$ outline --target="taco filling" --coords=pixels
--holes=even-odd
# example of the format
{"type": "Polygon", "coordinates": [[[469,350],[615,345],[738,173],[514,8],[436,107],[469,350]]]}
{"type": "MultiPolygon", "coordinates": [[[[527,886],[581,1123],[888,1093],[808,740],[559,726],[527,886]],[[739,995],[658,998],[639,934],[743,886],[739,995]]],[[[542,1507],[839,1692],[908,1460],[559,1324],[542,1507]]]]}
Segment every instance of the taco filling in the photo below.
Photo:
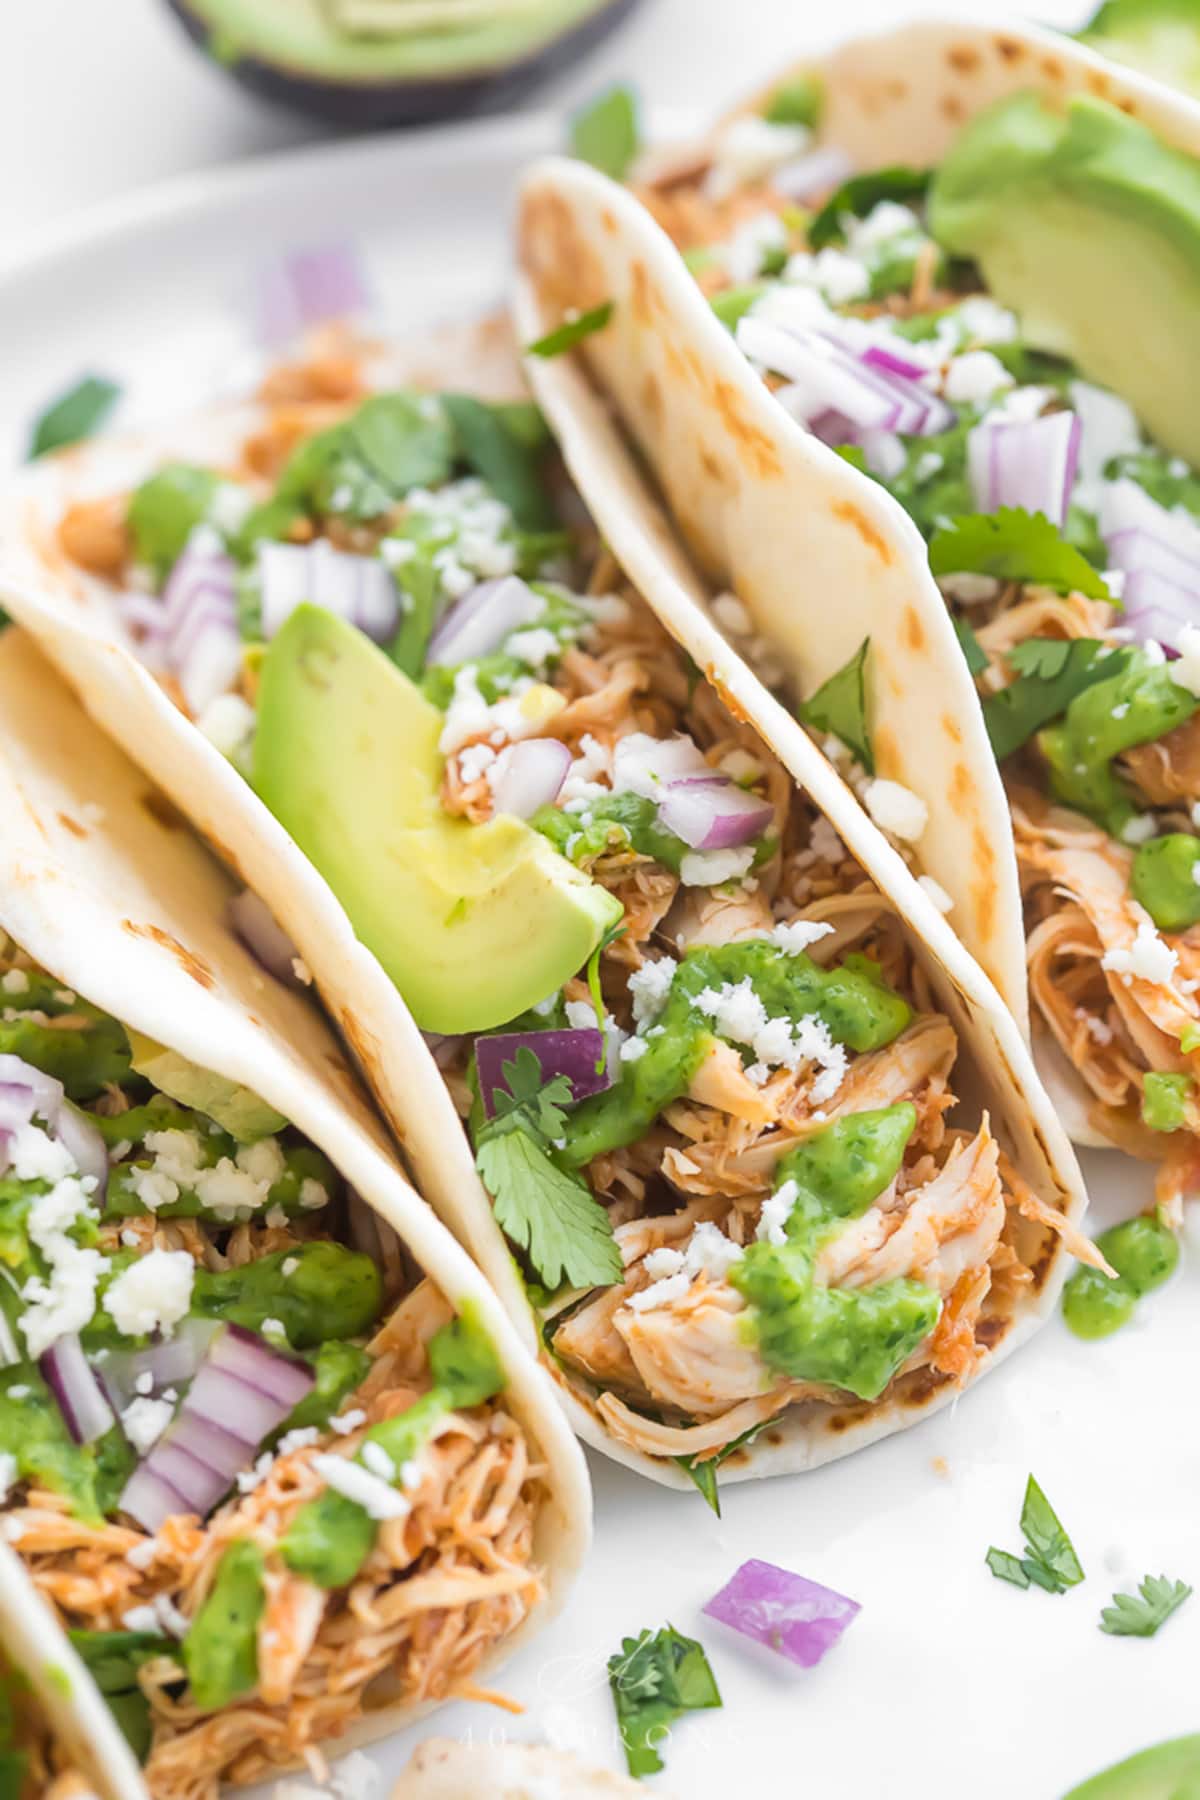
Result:
{"type": "Polygon", "coordinates": [[[321,1769],[321,1748],[384,1706],[467,1693],[480,1659],[521,1622],[542,1591],[531,1542],[542,1490],[536,1453],[503,1402],[504,1376],[486,1333],[466,1305],[458,1315],[318,1150],[252,1093],[199,1069],[99,1012],[6,942],[0,960],[0,1456],[4,1493],[0,1530],[55,1610],[137,1755],[155,1800],[210,1800],[222,1782],[248,1783],[296,1761],[321,1769]]]}
{"type": "MultiPolygon", "coordinates": [[[[792,416],[887,487],[917,523],[973,673],[1011,801],[1025,907],[1034,1024],[1085,1083],[1091,1131],[1159,1167],[1157,1200],[1173,1221],[1200,1174],[1200,521],[1200,477],[1175,450],[1186,434],[1159,352],[1119,338],[1126,275],[1094,282],[1089,256],[1142,231],[1139,278],[1179,299],[1178,251],[1200,240],[1200,167],[1100,100],[1078,100],[1059,112],[1027,93],[999,103],[971,124],[935,171],[893,167],[856,173],[835,145],[814,143],[821,93],[801,82],[722,130],[708,155],[638,191],[686,257],[718,315],[792,416]],[[1112,372],[1112,387],[1084,379],[1077,364],[1112,372]]],[[[863,701],[868,649],[799,709],[860,790],[870,763],[870,728],[863,701]]]]}
{"type": "MultiPolygon", "coordinates": [[[[522,1271],[557,1367],[620,1441],[650,1455],[709,1465],[793,1403],[844,1409],[967,1379],[1006,1330],[1015,1298],[1038,1278],[1049,1237],[1067,1224],[1013,1169],[987,1120],[952,1121],[957,1033],[938,1009],[903,922],[749,724],[740,723],[622,579],[522,415],[490,416],[504,458],[479,456],[456,397],[383,395],[293,449],[272,496],[256,502],[234,550],[246,643],[216,706],[243,722],[231,754],[335,890],[422,1024],[475,1147],[478,1172],[522,1271]],[[382,417],[405,420],[407,451],[389,442],[391,480],[366,483],[356,460],[382,417]],[[321,570],[354,567],[354,593],[323,595],[321,570]]],[[[210,515],[161,568],[168,597],[186,560],[209,552],[210,515]]],[[[125,502],[132,543],[150,485],[125,502]]]]}

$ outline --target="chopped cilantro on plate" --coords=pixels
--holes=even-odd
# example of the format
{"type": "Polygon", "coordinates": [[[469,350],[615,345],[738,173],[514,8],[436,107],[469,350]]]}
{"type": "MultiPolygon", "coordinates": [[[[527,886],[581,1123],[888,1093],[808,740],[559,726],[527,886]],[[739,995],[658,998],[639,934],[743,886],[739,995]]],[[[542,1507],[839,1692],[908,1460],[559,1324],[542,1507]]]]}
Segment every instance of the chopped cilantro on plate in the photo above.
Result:
{"type": "Polygon", "coordinates": [[[624,1638],[620,1651],[608,1660],[609,1681],[630,1774],[638,1778],[660,1771],[664,1765],[659,1751],[675,1721],[688,1711],[721,1707],[722,1700],[702,1645],[668,1625],[653,1633],[646,1628],[635,1638],[624,1638]]]}
{"type": "Polygon", "coordinates": [[[1061,1594],[1084,1580],[1084,1572],[1070,1539],[1035,1478],[1029,1475],[1020,1521],[1025,1537],[1025,1554],[1021,1556],[991,1547],[985,1559],[994,1576],[1023,1588],[1035,1585],[1050,1593],[1061,1594]]]}
{"type": "Polygon", "coordinates": [[[1143,1578],[1136,1595],[1121,1593],[1114,1594],[1112,1604],[1101,1612],[1100,1630],[1110,1635],[1152,1637],[1192,1593],[1193,1589],[1182,1581],[1172,1581],[1164,1576],[1154,1577],[1149,1575],[1143,1578]]]}
{"type": "Polygon", "coordinates": [[[1064,593],[1079,592],[1090,598],[1112,600],[1101,576],[1043,513],[1031,513],[1022,508],[1002,507],[994,513],[976,513],[959,516],[936,530],[930,544],[930,566],[935,576],[969,572],[992,576],[999,580],[1036,583],[1064,593]]]}

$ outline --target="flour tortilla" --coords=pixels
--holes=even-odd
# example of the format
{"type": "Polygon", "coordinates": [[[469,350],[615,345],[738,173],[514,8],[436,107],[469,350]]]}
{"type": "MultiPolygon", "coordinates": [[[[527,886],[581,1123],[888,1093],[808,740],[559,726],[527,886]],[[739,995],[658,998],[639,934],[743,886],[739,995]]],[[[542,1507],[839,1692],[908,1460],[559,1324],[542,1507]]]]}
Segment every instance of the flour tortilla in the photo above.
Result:
{"type": "MultiPolygon", "coordinates": [[[[229,459],[258,416],[250,407],[227,410],[141,438],[103,439],[27,470],[0,513],[0,601],[33,633],[104,729],[147,769],[247,885],[264,897],[308,967],[331,1015],[355,1052],[404,1149],[418,1186],[474,1256],[531,1347],[538,1333],[521,1278],[494,1216],[447,1088],[395,987],[355,935],[332,892],[235,770],[179,712],[152,676],[124,647],[107,590],[64,562],[53,541],[53,527],[70,499],[127,488],[170,456],[219,463],[229,459]]],[[[698,604],[699,590],[595,392],[568,358],[545,365],[538,380],[540,398],[606,535],[650,605],[739,716],[750,719],[832,822],[881,890],[898,900],[942,1009],[960,1032],[961,1053],[955,1076],[965,1118],[984,1110],[1020,1173],[1044,1199],[1078,1225],[1086,1200],[1074,1154],[1042,1090],[1015,1023],[925,894],[812,743],[723,641],[698,604]]],[[[954,1386],[913,1383],[898,1397],[837,1407],[794,1406],[721,1464],[722,1483],[813,1468],[912,1424],[957,1397],[954,1386]]],[[[1058,1239],[1030,1224],[1023,1247],[1036,1278],[997,1326],[985,1371],[1025,1341],[1052,1310],[1067,1262],[1058,1239]]],[[[673,1461],[649,1457],[612,1439],[583,1383],[546,1358],[571,1424],[588,1443],[664,1485],[692,1491],[691,1479],[673,1461]]],[[[471,372],[460,364],[445,370],[446,383],[469,389],[471,372]]]]}
{"type": "MultiPolygon", "coordinates": [[[[553,157],[534,166],[523,183],[517,228],[525,301],[519,328],[526,340],[561,322],[567,311],[614,301],[612,322],[579,353],[657,485],[697,572],[689,572],[654,531],[649,500],[624,498],[619,513],[599,517],[635,578],[655,589],[657,566],[701,605],[716,590],[733,590],[798,691],[809,695],[871,636],[869,679],[878,772],[921,794],[931,818],[918,848],[920,866],[952,896],[954,928],[1027,1031],[1028,1005],[1021,906],[1009,811],[974,689],[918,531],[893,498],[798,425],[772,398],[701,294],[673,245],[634,196],[581,163],[553,157]],[[630,540],[638,540],[639,564],[631,564],[630,540]]],[[[1052,32],[931,21],[855,40],[821,60],[781,68],[769,86],[733,112],[760,112],[768,93],[804,75],[816,75],[825,96],[818,137],[845,150],[859,168],[938,162],[968,119],[1005,94],[1033,88],[1054,102],[1073,94],[1100,95],[1193,154],[1200,153],[1200,107],[1052,32]]],[[[639,170],[648,179],[696,165],[703,145],[648,154],[639,170]]],[[[565,365],[551,362],[529,371],[558,431],[565,427],[553,397],[565,365]]],[[[586,454],[574,471],[586,495],[592,497],[586,454]]]]}
{"type": "MultiPolygon", "coordinates": [[[[135,1029],[210,1071],[250,1088],[319,1146],[343,1176],[394,1230],[413,1258],[454,1306],[471,1301],[507,1372],[506,1402],[535,1445],[546,1468],[546,1491],[534,1544],[534,1560],[545,1572],[546,1598],[501,1646],[504,1657],[559,1610],[590,1542],[591,1498],[583,1458],[541,1374],[482,1276],[402,1175],[383,1127],[360,1089],[342,1048],[311,1001],[265,976],[225,923],[232,883],[165,796],[102,734],[26,635],[13,628],[0,635],[0,928],[65,985],[135,1029]]],[[[71,1676],[72,1704],[55,1714],[93,1736],[112,1800],[144,1795],[139,1772],[106,1744],[109,1713],[14,1556],[0,1556],[0,1638],[32,1676],[46,1666],[49,1644],[71,1676]]],[[[337,1744],[346,1748],[394,1730],[430,1708],[386,1706],[337,1744]]],[[[49,1706],[61,1690],[52,1677],[39,1685],[49,1706]]],[[[503,1658],[480,1665],[485,1683],[503,1658]]]]}
{"type": "Polygon", "coordinates": [[[392,1791],[391,1800],[484,1800],[578,1800],[617,1800],[645,1793],[645,1788],[625,1775],[584,1765],[567,1752],[541,1746],[510,1743],[470,1745],[447,1739],[430,1739],[418,1746],[392,1791]]]}

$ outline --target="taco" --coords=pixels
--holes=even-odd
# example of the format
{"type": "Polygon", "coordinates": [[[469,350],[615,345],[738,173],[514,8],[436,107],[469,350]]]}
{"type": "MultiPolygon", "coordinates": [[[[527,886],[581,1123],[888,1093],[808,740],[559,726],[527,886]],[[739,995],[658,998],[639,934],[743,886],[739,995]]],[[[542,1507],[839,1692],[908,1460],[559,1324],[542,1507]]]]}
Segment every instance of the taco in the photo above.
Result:
{"type": "MultiPolygon", "coordinates": [[[[371,1074],[427,1194],[462,1237],[547,1361],[581,1434],[647,1474],[712,1490],[718,1458],[737,1476],[806,1467],[924,1416],[1022,1340],[1050,1306],[1083,1201],[1074,1161],[1011,1021],[916,882],[810,743],[697,616],[680,621],[671,595],[635,593],[570,493],[529,406],[485,409],[460,394],[375,394],[298,434],[291,403],[286,461],[269,484],[248,469],[249,446],[278,426],[271,408],[225,420],[223,453],[185,471],[154,443],[98,445],[35,476],[26,493],[28,554],[41,547],[40,592],[10,584],[10,605],[76,682],[94,713],[144,761],[271,906],[371,1074]],[[164,688],[117,643],[114,622],[134,614],[134,649],[154,657],[158,622],[222,582],[246,629],[222,667],[185,649],[164,688]],[[80,504],[107,509],[122,550],[110,566],[84,568],[74,530],[80,504]],[[165,494],[201,496],[176,524],[148,594],[134,576],[152,562],[165,494]]],[[[210,597],[197,604],[197,635],[209,635],[210,597]]]]}
{"type": "Polygon", "coordinates": [[[23,633],[0,637],[0,820],[0,1475],[0,1639],[22,1672],[94,1748],[106,1794],[196,1800],[382,1733],[449,1696],[484,1698],[496,1664],[559,1606],[587,1542],[590,1505],[582,1458],[544,1382],[473,1265],[404,1180],[336,1042],[309,1001],[263,973],[227,923],[231,884],[163,794],[98,731],[23,633]]]}
{"type": "MultiPolygon", "coordinates": [[[[1111,1144],[1158,1164],[1157,1201],[1172,1221],[1198,1176],[1200,919],[1200,499],[1197,377],[1188,308],[1200,299],[1200,118],[1192,104],[1047,33],[927,24],[856,43],[817,66],[791,70],[698,147],[648,158],[631,194],[577,163],[546,164],[526,182],[521,230],[531,338],[574,309],[611,301],[610,323],[580,346],[590,372],[656,479],[677,527],[712,583],[737,593],[712,602],[712,615],[792,702],[884,826],[901,820],[885,775],[941,807],[917,845],[921,865],[952,897],[951,922],[1013,1000],[1012,942],[1022,939],[1038,1055],[1078,1142],[1111,1144]],[[958,888],[985,850],[1005,868],[990,887],[990,928],[958,888]]],[[[585,445],[573,461],[605,531],[647,584],[666,561],[644,491],[606,509],[585,445]]],[[[536,377],[543,406],[565,431],[567,371],[555,362],[536,377]]]]}

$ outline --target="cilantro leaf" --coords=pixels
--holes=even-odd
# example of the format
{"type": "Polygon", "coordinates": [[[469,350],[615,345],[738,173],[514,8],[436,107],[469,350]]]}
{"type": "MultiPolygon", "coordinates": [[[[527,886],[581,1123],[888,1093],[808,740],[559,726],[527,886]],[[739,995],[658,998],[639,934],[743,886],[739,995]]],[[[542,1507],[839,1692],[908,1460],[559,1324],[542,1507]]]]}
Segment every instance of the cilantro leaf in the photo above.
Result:
{"type": "Polygon", "coordinates": [[[616,180],[623,180],[638,151],[640,139],[637,96],[628,84],[615,84],[574,115],[570,121],[569,146],[572,155],[590,164],[616,180]]]}
{"type": "Polygon", "coordinates": [[[44,410],[34,424],[28,456],[33,459],[91,436],[105,420],[119,396],[120,387],[106,377],[87,376],[61,395],[44,410]]]}
{"type": "Polygon", "coordinates": [[[993,1547],[988,1550],[985,1560],[994,1576],[1021,1588],[1035,1585],[1050,1593],[1061,1594],[1084,1579],[1084,1572],[1068,1536],[1036,1480],[1029,1475],[1020,1520],[1026,1541],[1024,1558],[993,1547]]]}
{"type": "Polygon", "coordinates": [[[987,1565],[995,1577],[1007,1581],[1024,1590],[1030,1586],[1030,1578],[1022,1560],[1013,1554],[994,1547],[989,1548],[985,1558],[987,1565]]]}
{"type": "Polygon", "coordinates": [[[1076,696],[1095,683],[1124,672],[1132,654],[1092,639],[1034,639],[1025,640],[1008,653],[1008,661],[1018,672],[1018,680],[984,700],[983,713],[990,741],[997,760],[1001,762],[1027,742],[1040,728],[1061,715],[1076,696]]]}
{"type": "Polygon", "coordinates": [[[715,1515],[720,1518],[721,1510],[717,1479],[718,1467],[733,1453],[753,1441],[765,1428],[767,1420],[751,1427],[724,1446],[715,1454],[701,1461],[697,1453],[673,1459],[689,1476],[715,1515]]]}
{"type": "Polygon", "coordinates": [[[645,1628],[636,1638],[623,1638],[621,1650],[608,1660],[607,1667],[617,1720],[630,1774],[636,1778],[659,1772],[664,1766],[658,1749],[668,1736],[671,1724],[687,1711],[721,1707],[721,1697],[701,1643],[682,1635],[669,1625],[654,1633],[645,1628]]]}
{"type": "Polygon", "coordinates": [[[581,1178],[563,1171],[553,1159],[553,1142],[563,1135],[566,1123],[564,1107],[571,1103],[571,1083],[562,1075],[543,1085],[539,1059],[530,1047],[522,1046],[513,1060],[501,1064],[507,1089],[494,1089],[495,1117],[477,1134],[475,1164],[493,1202],[496,1219],[510,1240],[524,1252],[540,1280],[552,1291],[566,1282],[573,1287],[606,1286],[620,1280],[623,1264],[608,1215],[581,1178]]]}
{"type": "Polygon", "coordinates": [[[615,302],[608,300],[593,308],[577,315],[527,346],[526,353],[544,359],[553,358],[571,349],[589,336],[603,329],[611,319],[615,302]]]}
{"type": "Polygon", "coordinates": [[[1104,581],[1079,550],[1073,547],[1043,513],[1031,513],[1022,508],[1002,507],[995,512],[960,515],[934,532],[929,551],[931,569],[935,576],[969,572],[992,576],[1000,580],[1039,583],[1062,593],[1077,591],[1090,598],[1112,600],[1104,581]]]}
{"type": "Polygon", "coordinates": [[[865,217],[880,200],[887,199],[902,203],[923,200],[933,171],[915,169],[905,165],[893,165],[852,177],[842,184],[814,217],[808,232],[809,247],[815,251],[844,239],[843,216],[865,217]]]}
{"type": "Polygon", "coordinates": [[[1076,1585],[1084,1579],[1084,1572],[1072,1544],[1057,1516],[1034,1477],[1029,1475],[1020,1521],[1030,1559],[1036,1562],[1060,1584],[1060,1590],[1076,1585]]]}
{"type": "Polygon", "coordinates": [[[971,675],[976,677],[989,667],[989,658],[972,627],[966,619],[956,616],[953,620],[954,629],[971,675]]]}
{"type": "Polygon", "coordinates": [[[797,706],[797,715],[801,722],[818,730],[830,732],[846,744],[869,774],[874,775],[874,759],[869,737],[866,715],[865,671],[870,641],[867,637],[849,662],[831,676],[811,697],[797,706]]]}
{"type": "Polygon", "coordinates": [[[511,418],[503,406],[491,406],[469,395],[443,394],[441,402],[457,436],[461,458],[481,477],[495,497],[509,507],[518,528],[530,531],[550,530],[559,522],[542,474],[542,442],[530,440],[524,417],[511,418]]]}
{"type": "Polygon", "coordinates": [[[1145,1576],[1140,1585],[1138,1595],[1114,1593],[1112,1605],[1103,1609],[1100,1619],[1100,1630],[1110,1635],[1152,1637],[1193,1592],[1191,1586],[1181,1581],[1172,1582],[1164,1576],[1157,1577],[1145,1576]]]}

